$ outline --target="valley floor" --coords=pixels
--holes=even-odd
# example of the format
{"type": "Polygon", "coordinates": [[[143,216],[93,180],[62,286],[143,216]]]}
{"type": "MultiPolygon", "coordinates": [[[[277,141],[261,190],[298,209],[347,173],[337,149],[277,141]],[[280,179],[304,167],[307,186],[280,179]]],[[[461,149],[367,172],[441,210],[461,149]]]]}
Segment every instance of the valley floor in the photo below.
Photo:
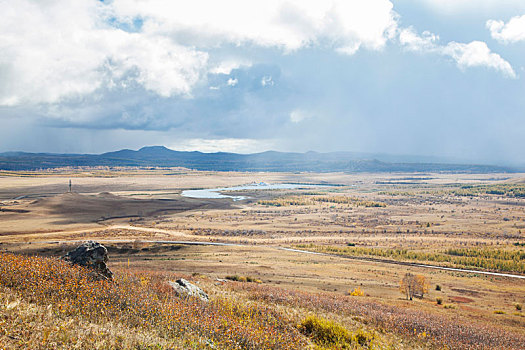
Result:
{"type": "MultiPolygon", "coordinates": [[[[376,348],[520,348],[525,342],[525,314],[521,309],[525,302],[525,280],[477,273],[438,270],[391,263],[410,262],[525,276],[525,174],[340,174],[224,173],[183,171],[165,176],[166,170],[153,171],[86,169],[53,173],[0,174],[0,248],[2,252],[36,256],[59,257],[81,241],[92,239],[103,242],[109,248],[110,266],[121,279],[131,275],[149,276],[161,282],[177,276],[184,276],[201,284],[213,298],[229,300],[244,307],[254,304],[282,316],[282,326],[311,347],[319,345],[314,335],[299,326],[309,315],[335,322],[348,331],[349,346],[376,348]],[[240,185],[254,182],[338,185],[304,190],[257,190],[235,193],[249,198],[235,203],[227,199],[192,199],[179,196],[182,190],[240,185]],[[410,301],[399,291],[400,282],[407,273],[425,277],[429,287],[423,298],[410,301]],[[230,246],[166,244],[153,241],[184,241],[234,244],[230,246]],[[278,249],[282,247],[326,253],[313,255],[278,249]],[[73,182],[73,193],[66,193],[69,178],[73,182]],[[360,331],[369,341],[355,342],[360,331]],[[261,282],[241,282],[247,279],[261,282]]],[[[129,326],[126,322],[108,324],[70,312],[59,317],[46,311],[53,301],[32,300],[22,291],[2,283],[2,331],[0,343],[11,349],[39,335],[50,342],[39,347],[142,348],[155,343],[159,348],[186,347],[189,341],[197,347],[208,347],[213,336],[205,332],[190,341],[179,335],[161,336],[156,329],[141,328],[136,337],[119,340],[129,326]],[[78,329],[79,335],[74,342],[68,329],[78,329]]]]}

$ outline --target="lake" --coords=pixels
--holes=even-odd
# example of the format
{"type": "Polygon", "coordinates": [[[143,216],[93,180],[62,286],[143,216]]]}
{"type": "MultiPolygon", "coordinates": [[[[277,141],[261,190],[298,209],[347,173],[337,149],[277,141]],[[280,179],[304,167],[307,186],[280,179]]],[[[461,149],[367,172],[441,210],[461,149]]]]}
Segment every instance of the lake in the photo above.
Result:
{"type": "Polygon", "coordinates": [[[244,200],[249,197],[243,196],[238,196],[222,194],[221,192],[225,192],[247,190],[263,190],[286,189],[300,189],[320,187],[323,187],[327,185],[290,184],[269,184],[263,182],[237,186],[210,189],[188,190],[182,191],[181,195],[189,198],[212,199],[223,199],[228,198],[234,201],[244,200]]]}

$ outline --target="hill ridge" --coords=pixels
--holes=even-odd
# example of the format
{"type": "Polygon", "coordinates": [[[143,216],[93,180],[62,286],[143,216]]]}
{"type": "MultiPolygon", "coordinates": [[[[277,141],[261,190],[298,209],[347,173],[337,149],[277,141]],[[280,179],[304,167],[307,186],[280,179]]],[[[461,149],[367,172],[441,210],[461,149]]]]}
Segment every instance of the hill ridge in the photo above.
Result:
{"type": "Polygon", "coordinates": [[[164,146],[146,146],[136,150],[126,149],[98,154],[67,154],[45,153],[13,152],[0,153],[0,169],[20,171],[64,167],[97,166],[154,167],[183,167],[197,170],[214,171],[255,171],[302,172],[452,172],[475,173],[516,172],[521,170],[514,167],[475,164],[436,162],[429,161],[423,157],[395,156],[348,152],[335,152],[321,153],[310,151],[305,153],[270,151],[247,154],[230,153],[226,152],[205,153],[197,151],[180,151],[172,150],[164,146]]]}

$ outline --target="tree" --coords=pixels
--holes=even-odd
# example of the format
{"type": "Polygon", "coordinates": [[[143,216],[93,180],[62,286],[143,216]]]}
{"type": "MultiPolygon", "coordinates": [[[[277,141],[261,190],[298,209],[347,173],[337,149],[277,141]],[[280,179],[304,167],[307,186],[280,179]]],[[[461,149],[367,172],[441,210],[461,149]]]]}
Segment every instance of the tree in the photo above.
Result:
{"type": "Polygon", "coordinates": [[[428,292],[429,284],[424,276],[420,275],[414,275],[410,273],[406,273],[404,277],[400,283],[400,291],[406,295],[407,299],[411,300],[415,297],[419,298],[423,298],[423,295],[428,292]]]}

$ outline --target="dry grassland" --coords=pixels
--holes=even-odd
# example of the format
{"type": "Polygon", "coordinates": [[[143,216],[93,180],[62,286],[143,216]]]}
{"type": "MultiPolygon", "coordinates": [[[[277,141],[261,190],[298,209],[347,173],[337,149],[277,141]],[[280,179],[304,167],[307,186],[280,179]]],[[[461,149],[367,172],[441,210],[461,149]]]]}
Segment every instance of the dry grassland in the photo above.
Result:
{"type": "MultiPolygon", "coordinates": [[[[120,273],[149,272],[194,276],[215,295],[231,295],[237,301],[261,303],[288,316],[294,323],[313,313],[338,322],[353,332],[360,328],[384,334],[376,337],[375,348],[414,348],[446,345],[452,348],[520,348],[517,341],[525,337],[525,313],[516,306],[525,304],[525,279],[488,276],[476,273],[454,272],[343,257],[368,257],[525,274],[520,268],[525,262],[525,220],[525,198],[515,195],[525,184],[525,174],[347,174],[221,173],[188,171],[183,169],[83,169],[79,171],[70,169],[53,172],[0,174],[0,247],[2,251],[58,257],[77,243],[67,241],[97,240],[106,243],[110,252],[110,267],[120,273]],[[182,190],[240,185],[255,181],[273,183],[301,183],[338,185],[300,190],[243,191],[235,194],[248,196],[247,200],[235,202],[227,199],[192,199],[179,196],[182,190]],[[399,282],[407,272],[425,276],[430,283],[429,291],[422,300],[407,301],[399,291],[399,282]],[[235,246],[198,246],[158,243],[151,241],[186,241],[239,244],[235,246]],[[471,257],[452,256],[452,251],[491,254],[479,258],[493,263],[475,266],[471,257]],[[233,275],[253,277],[263,283],[216,282],[233,275]],[[281,250],[281,246],[333,253],[341,256],[314,255],[281,250]],[[348,297],[348,292],[358,287],[365,292],[363,297],[348,297]],[[73,193],[65,193],[70,177],[73,183],[73,193]],[[396,320],[395,324],[381,321],[381,315],[396,320]],[[304,305],[315,296],[318,307],[304,305]],[[429,256],[444,256],[445,261],[431,260],[429,256]],[[502,184],[515,192],[500,192],[502,184]],[[463,329],[464,342],[454,328],[463,329]],[[329,298],[343,304],[329,304],[329,298]],[[395,249],[405,253],[394,256],[395,249]],[[486,332],[494,337],[483,338],[486,332]]],[[[29,318],[46,312],[40,305],[29,306],[20,298],[21,312],[29,318]]],[[[157,344],[168,344],[166,339],[145,331],[143,338],[129,339],[131,345],[153,336],[157,344]]],[[[4,289],[2,298],[11,302],[14,297],[4,289]]],[[[74,319],[87,333],[90,326],[74,319]]],[[[1,314],[11,321],[9,311],[2,309],[1,314]]]]}

